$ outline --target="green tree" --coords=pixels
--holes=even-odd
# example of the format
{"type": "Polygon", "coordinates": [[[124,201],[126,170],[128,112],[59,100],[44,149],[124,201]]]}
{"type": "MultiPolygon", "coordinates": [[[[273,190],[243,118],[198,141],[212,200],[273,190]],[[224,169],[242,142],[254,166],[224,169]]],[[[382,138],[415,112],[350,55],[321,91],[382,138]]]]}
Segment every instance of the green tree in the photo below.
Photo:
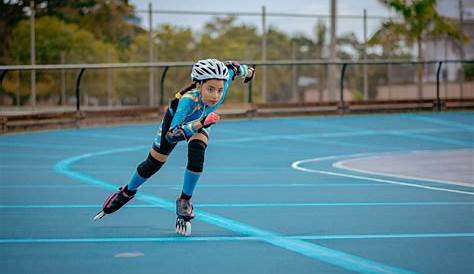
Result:
{"type": "Polygon", "coordinates": [[[464,64],[464,70],[465,76],[464,76],[467,81],[471,81],[474,80],[474,64],[472,63],[467,63],[469,64],[464,64]]]}
{"type": "MultiPolygon", "coordinates": [[[[36,21],[36,50],[36,64],[45,64],[60,63],[60,52],[66,52],[68,63],[74,63],[105,62],[106,53],[108,48],[113,48],[110,44],[106,44],[101,41],[96,39],[92,33],[81,29],[77,25],[71,24],[67,24],[54,17],[42,17],[36,21]]],[[[28,19],[20,22],[12,32],[13,36],[11,47],[11,52],[21,64],[28,64],[30,61],[30,27],[28,19]]]]}
{"type": "Polygon", "coordinates": [[[166,25],[161,25],[159,29],[153,33],[153,44],[157,52],[156,57],[157,61],[177,61],[192,60],[195,55],[194,53],[196,48],[196,42],[192,32],[190,28],[185,28],[173,27],[172,25],[164,24],[166,25]]]}
{"type": "Polygon", "coordinates": [[[225,17],[215,17],[210,22],[205,25],[204,33],[200,37],[196,49],[197,58],[206,58],[211,57],[219,59],[232,59],[237,60],[258,58],[261,54],[260,49],[261,38],[257,35],[255,27],[243,24],[238,25],[235,16],[229,16],[225,17]]]}
{"type": "MultiPolygon", "coordinates": [[[[95,34],[96,38],[108,43],[114,44],[117,48],[122,49],[128,48],[133,41],[135,36],[140,33],[144,33],[144,30],[136,25],[137,19],[134,14],[134,7],[129,4],[127,0],[114,1],[106,0],[83,0],[79,1],[71,1],[71,6],[80,11],[80,16],[78,16],[78,23],[79,27],[95,34]],[[75,7],[75,5],[82,3],[90,3],[94,1],[94,4],[86,8],[82,7],[75,7]]],[[[72,8],[67,7],[67,11],[72,8]]]]}
{"type": "MultiPolygon", "coordinates": [[[[187,61],[194,60],[196,43],[193,33],[190,28],[182,28],[166,24],[164,24],[152,33],[152,40],[154,55],[154,61],[159,62],[187,61]]],[[[119,77],[120,87],[119,94],[129,97],[135,97],[141,103],[146,103],[147,98],[149,69],[134,69],[121,72],[119,77]],[[126,83],[134,83],[134,85],[130,85],[126,83]]],[[[189,74],[189,68],[171,68],[167,74],[165,83],[166,91],[164,101],[166,104],[168,98],[178,90],[190,81],[189,74]]],[[[149,34],[145,33],[136,36],[128,51],[128,62],[149,62],[149,34]]],[[[159,83],[160,77],[162,70],[158,69],[155,72],[155,83],[159,83]]]]}
{"type": "MultiPolygon", "coordinates": [[[[96,39],[92,33],[79,29],[77,25],[71,24],[67,24],[54,17],[42,17],[36,21],[36,64],[43,64],[60,63],[61,56],[61,52],[65,53],[67,63],[94,63],[107,62],[107,52],[110,52],[115,61],[117,57],[117,53],[113,46],[96,39]]],[[[16,57],[16,63],[21,64],[28,64],[30,60],[30,46],[29,29],[30,27],[28,19],[18,23],[12,31],[13,38],[11,42],[11,54],[16,57]]],[[[60,82],[51,72],[43,72],[39,71],[37,74],[37,91],[39,97],[46,97],[50,96],[53,90],[57,89],[60,82]]],[[[16,85],[10,83],[6,83],[5,87],[5,92],[13,98],[16,93],[16,85]]],[[[84,87],[97,81],[100,81],[100,75],[96,75],[84,87]]],[[[29,95],[29,91],[25,89],[20,93],[24,98],[29,95]]],[[[9,77],[6,81],[18,81],[9,77]]]]}
{"type": "MultiPolygon", "coordinates": [[[[43,17],[55,17],[68,24],[75,24],[81,29],[86,30],[93,34],[96,39],[113,44],[122,50],[129,47],[134,38],[137,34],[146,32],[136,24],[137,20],[134,14],[134,7],[125,0],[110,1],[106,0],[37,0],[35,3],[35,18],[38,20],[43,17]]],[[[4,40],[0,47],[0,64],[10,64],[16,61],[16,57],[12,53],[10,48],[11,43],[14,38],[12,34],[18,23],[23,20],[29,19],[29,1],[22,1],[4,0],[0,2],[0,36],[4,40]]]]}
{"type": "MultiPolygon", "coordinates": [[[[410,1],[400,0],[380,0],[381,3],[393,10],[402,17],[402,21],[398,22],[391,19],[383,23],[381,28],[374,34],[370,41],[373,44],[383,43],[383,41],[403,41],[410,46],[416,43],[417,49],[417,56],[418,60],[422,61],[422,43],[425,39],[439,37],[447,36],[459,41],[464,41],[468,38],[461,33],[459,27],[454,23],[441,17],[436,9],[436,0],[414,0],[410,1]]],[[[423,65],[419,65],[417,70],[418,86],[418,95],[420,99],[423,95],[423,86],[422,82],[423,76],[423,65]]]]}
{"type": "MultiPolygon", "coordinates": [[[[260,59],[261,53],[260,47],[262,38],[257,35],[256,27],[244,24],[237,24],[235,16],[228,16],[226,17],[216,17],[206,24],[204,30],[203,34],[198,37],[193,60],[207,58],[214,58],[222,60],[247,60],[260,59]]],[[[235,101],[242,102],[246,88],[245,86],[235,83],[231,93],[228,96],[227,101],[235,101]]],[[[254,86],[259,86],[259,80],[258,76],[255,83],[254,81],[254,86]]]]}

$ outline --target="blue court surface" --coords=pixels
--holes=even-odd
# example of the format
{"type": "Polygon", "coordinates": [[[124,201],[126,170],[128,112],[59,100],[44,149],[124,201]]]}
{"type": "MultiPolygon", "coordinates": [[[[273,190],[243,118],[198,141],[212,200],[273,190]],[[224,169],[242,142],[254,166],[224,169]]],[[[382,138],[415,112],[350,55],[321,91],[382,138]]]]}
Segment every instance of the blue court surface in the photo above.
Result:
{"type": "Polygon", "coordinates": [[[418,113],[285,118],[223,121],[213,127],[206,155],[205,169],[193,197],[196,215],[191,238],[175,235],[174,200],[181,191],[182,179],[187,160],[187,146],[183,143],[179,144],[164,167],[143,186],[135,198],[120,211],[95,222],[91,219],[100,210],[102,202],[121,185],[125,184],[136,167],[146,156],[157,129],[157,124],[136,125],[23,133],[0,136],[0,255],[1,273],[115,273],[355,273],[474,273],[474,194],[472,173],[474,137],[474,112],[450,112],[446,113],[418,113]],[[422,165],[424,160],[402,161],[422,174],[384,174],[370,169],[378,166],[384,167],[384,156],[408,155],[431,152],[442,160],[444,151],[452,156],[436,165],[422,165]],[[362,161],[353,169],[347,166],[351,160],[382,157],[361,170],[362,161]],[[449,179],[436,174],[451,172],[449,179]],[[453,153],[462,152],[463,158],[456,159],[453,153]],[[446,160],[454,167],[446,171],[446,160]],[[458,172],[456,166],[465,167],[458,172]]]}

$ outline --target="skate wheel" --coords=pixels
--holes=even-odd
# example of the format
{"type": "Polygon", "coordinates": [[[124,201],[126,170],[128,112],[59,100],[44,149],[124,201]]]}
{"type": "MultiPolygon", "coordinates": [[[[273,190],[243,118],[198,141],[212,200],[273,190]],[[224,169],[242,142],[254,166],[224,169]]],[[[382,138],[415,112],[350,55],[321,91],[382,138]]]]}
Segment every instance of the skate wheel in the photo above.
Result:
{"type": "Polygon", "coordinates": [[[100,219],[106,215],[104,211],[100,211],[93,219],[95,221],[99,219],[100,219]]]}
{"type": "Polygon", "coordinates": [[[183,236],[190,236],[191,234],[191,222],[178,218],[176,222],[176,233],[183,236]]]}

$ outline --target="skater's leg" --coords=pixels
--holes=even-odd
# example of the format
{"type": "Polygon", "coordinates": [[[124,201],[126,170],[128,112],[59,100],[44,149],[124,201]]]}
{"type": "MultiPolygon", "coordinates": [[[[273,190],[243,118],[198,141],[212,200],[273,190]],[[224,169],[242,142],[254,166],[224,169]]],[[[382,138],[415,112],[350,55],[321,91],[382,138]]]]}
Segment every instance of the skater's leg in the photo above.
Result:
{"type": "Polygon", "coordinates": [[[138,189],[142,184],[158,171],[163,166],[167,159],[168,155],[163,154],[158,152],[152,148],[147,158],[143,162],[139,164],[136,170],[132,175],[128,184],[128,190],[134,191],[138,189]]]}
{"type": "Polygon", "coordinates": [[[196,185],[203,170],[204,159],[208,141],[208,132],[203,130],[191,137],[188,143],[188,162],[184,177],[183,189],[181,195],[176,202],[176,211],[177,215],[176,224],[176,232],[181,235],[187,236],[191,235],[191,221],[194,217],[193,206],[190,200],[196,185]]]}
{"type": "Polygon", "coordinates": [[[120,187],[119,191],[109,196],[103,205],[103,209],[94,218],[94,220],[100,219],[107,214],[115,212],[132,199],[135,195],[139,187],[162,167],[166,161],[168,156],[174,148],[176,144],[171,144],[163,137],[161,133],[169,128],[172,116],[168,110],[163,120],[155,137],[152,148],[147,158],[143,162],[139,164],[136,170],[131,177],[128,184],[120,187]]]}
{"type": "Polygon", "coordinates": [[[208,141],[207,136],[201,133],[198,133],[191,138],[188,144],[188,161],[186,170],[184,176],[184,180],[181,198],[189,200],[192,195],[196,185],[202,173],[203,169],[204,159],[208,141]]]}
{"type": "Polygon", "coordinates": [[[168,155],[158,152],[153,148],[152,148],[146,160],[139,164],[136,170],[132,175],[128,184],[120,187],[119,191],[113,194],[104,202],[102,211],[97,214],[94,218],[94,220],[102,218],[105,214],[109,214],[115,212],[131,200],[135,195],[137,191],[137,188],[160,169],[166,161],[168,155]]]}
{"type": "Polygon", "coordinates": [[[170,143],[163,137],[162,133],[167,131],[172,118],[168,111],[167,111],[162,123],[161,123],[158,131],[155,137],[152,148],[150,150],[148,157],[143,162],[139,164],[136,170],[132,175],[128,184],[128,189],[132,190],[136,190],[140,186],[153,175],[163,166],[167,159],[169,154],[170,154],[176,145],[170,143]]]}

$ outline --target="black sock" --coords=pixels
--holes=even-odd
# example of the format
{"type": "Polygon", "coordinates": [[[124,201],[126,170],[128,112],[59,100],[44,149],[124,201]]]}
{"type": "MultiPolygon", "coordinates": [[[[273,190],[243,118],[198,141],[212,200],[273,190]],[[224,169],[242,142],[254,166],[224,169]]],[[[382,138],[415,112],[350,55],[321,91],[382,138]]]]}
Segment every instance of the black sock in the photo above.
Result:
{"type": "Polygon", "coordinates": [[[181,199],[190,200],[192,196],[188,195],[183,192],[182,192],[180,197],[181,199]]]}

